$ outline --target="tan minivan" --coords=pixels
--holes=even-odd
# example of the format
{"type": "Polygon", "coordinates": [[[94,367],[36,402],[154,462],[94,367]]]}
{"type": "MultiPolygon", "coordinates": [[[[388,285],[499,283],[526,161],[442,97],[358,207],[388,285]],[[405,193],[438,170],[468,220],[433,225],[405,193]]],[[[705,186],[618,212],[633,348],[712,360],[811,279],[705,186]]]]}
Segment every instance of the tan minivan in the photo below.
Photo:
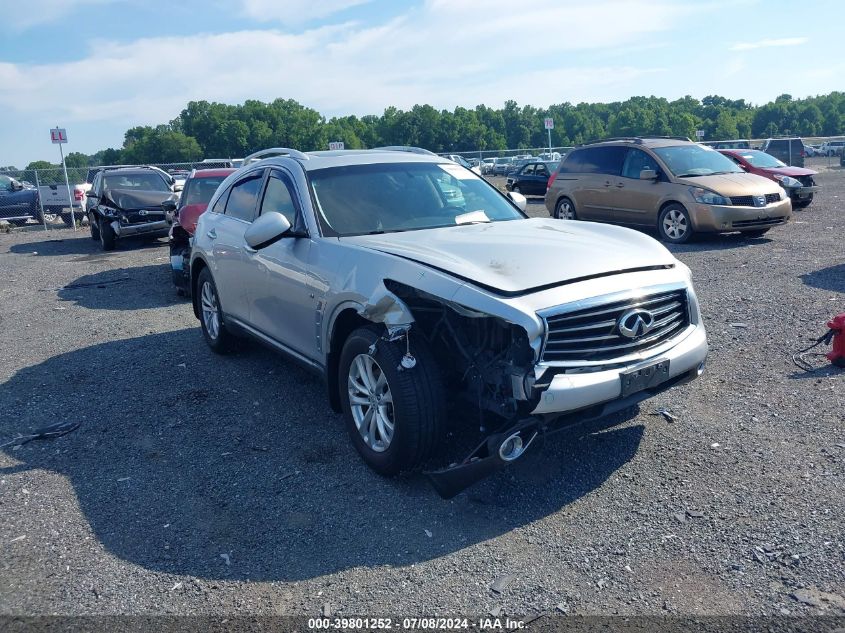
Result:
{"type": "Polygon", "coordinates": [[[740,231],[753,236],[762,235],[772,227],[787,223],[792,212],[790,199],[778,184],[766,178],[745,172],[732,161],[713,149],[681,138],[626,138],[600,141],[582,145],[569,152],[550,181],[545,198],[546,209],[556,218],[606,222],[645,227],[657,227],[662,240],[672,243],[685,243],[694,233],[740,231]]]}

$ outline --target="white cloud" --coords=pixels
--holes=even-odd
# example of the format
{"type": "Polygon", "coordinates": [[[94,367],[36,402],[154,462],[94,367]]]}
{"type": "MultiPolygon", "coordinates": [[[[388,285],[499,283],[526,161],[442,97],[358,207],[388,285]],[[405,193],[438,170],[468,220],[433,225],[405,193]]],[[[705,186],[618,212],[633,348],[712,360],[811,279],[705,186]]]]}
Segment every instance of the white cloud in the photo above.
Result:
{"type": "Polygon", "coordinates": [[[350,8],[371,2],[371,0],[241,0],[244,13],[249,17],[261,22],[278,22],[285,25],[297,25],[306,23],[312,20],[324,18],[350,8]]]}
{"type": "Polygon", "coordinates": [[[801,45],[807,42],[809,38],[803,37],[797,37],[795,38],[765,39],[754,42],[743,42],[737,43],[731,47],[731,51],[741,51],[758,49],[762,48],[781,47],[801,45]]]}
{"type": "Polygon", "coordinates": [[[610,55],[610,51],[639,46],[653,34],[673,30],[689,18],[690,9],[664,0],[596,0],[589,6],[560,7],[554,0],[538,0],[515,11],[512,1],[488,0],[482,13],[473,2],[431,0],[401,16],[376,26],[349,22],[294,33],[273,29],[143,39],[128,43],[89,41],[90,53],[79,61],[44,64],[0,63],[0,108],[30,122],[32,129],[60,123],[70,129],[102,130],[97,137],[75,135],[75,149],[89,152],[122,142],[113,130],[125,130],[132,126],[168,122],[192,99],[238,103],[248,99],[292,98],[329,116],[344,114],[378,114],[391,104],[404,109],[423,102],[439,108],[470,107],[483,103],[498,107],[508,99],[539,105],[564,102],[611,100],[644,92],[641,82],[662,71],[662,56],[610,55]]]}

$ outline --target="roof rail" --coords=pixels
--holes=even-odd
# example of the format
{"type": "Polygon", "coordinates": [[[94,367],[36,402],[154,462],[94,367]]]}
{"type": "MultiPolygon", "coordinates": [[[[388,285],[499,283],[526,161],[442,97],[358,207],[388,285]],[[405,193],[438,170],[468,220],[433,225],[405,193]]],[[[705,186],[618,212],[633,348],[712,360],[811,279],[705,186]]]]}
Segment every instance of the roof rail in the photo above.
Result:
{"type": "Polygon", "coordinates": [[[678,140],[692,142],[688,137],[682,136],[670,136],[646,135],[644,136],[632,136],[610,137],[594,139],[581,143],[581,146],[585,145],[589,145],[606,142],[621,141],[629,141],[638,144],[642,144],[644,140],[652,139],[671,140],[678,140]]]}
{"type": "Polygon", "coordinates": [[[390,151],[399,151],[420,154],[426,155],[439,156],[438,155],[428,150],[419,147],[398,145],[394,145],[392,146],[384,146],[372,148],[373,150],[390,151]]]}
{"type": "Polygon", "coordinates": [[[279,155],[289,156],[292,158],[299,160],[309,160],[309,157],[305,154],[295,149],[278,147],[261,150],[249,155],[243,159],[243,166],[272,156],[279,155]]]}

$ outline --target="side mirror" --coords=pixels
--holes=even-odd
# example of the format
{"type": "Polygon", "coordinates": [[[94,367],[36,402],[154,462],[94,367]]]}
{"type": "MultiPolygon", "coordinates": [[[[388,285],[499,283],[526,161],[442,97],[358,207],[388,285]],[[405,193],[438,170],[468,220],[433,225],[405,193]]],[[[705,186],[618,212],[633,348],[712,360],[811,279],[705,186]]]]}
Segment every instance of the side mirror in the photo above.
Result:
{"type": "Polygon", "coordinates": [[[85,192],[85,196],[91,198],[96,198],[98,197],[94,191],[92,190],[88,190],[90,191],[85,192]]]}
{"type": "Polygon", "coordinates": [[[642,169],[639,176],[640,180],[654,180],[658,178],[658,172],[652,169],[642,169]]]}
{"type": "Polygon", "coordinates": [[[24,187],[22,183],[16,180],[12,180],[10,186],[11,191],[19,191],[23,189],[24,187]]]}
{"type": "Polygon", "coordinates": [[[514,192],[510,192],[507,194],[510,199],[521,211],[525,211],[527,206],[527,200],[525,196],[520,193],[514,192]]]}
{"type": "Polygon", "coordinates": [[[277,212],[267,212],[258,217],[244,233],[244,238],[249,248],[256,250],[266,247],[277,241],[283,237],[290,231],[291,227],[290,223],[285,216],[277,212]]]}
{"type": "Polygon", "coordinates": [[[172,213],[176,211],[177,205],[177,201],[173,199],[168,199],[161,203],[162,209],[167,213],[172,213]]]}

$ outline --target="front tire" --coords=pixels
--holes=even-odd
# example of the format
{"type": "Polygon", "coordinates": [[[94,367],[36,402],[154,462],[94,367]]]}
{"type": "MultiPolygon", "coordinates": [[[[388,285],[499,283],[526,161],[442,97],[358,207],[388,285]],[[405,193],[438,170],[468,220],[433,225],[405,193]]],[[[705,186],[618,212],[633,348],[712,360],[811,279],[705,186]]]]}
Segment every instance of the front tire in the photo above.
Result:
{"type": "Polygon", "coordinates": [[[554,217],[557,219],[570,220],[577,220],[577,214],[574,205],[570,199],[566,198],[563,198],[558,201],[555,207],[554,217]]]}
{"type": "Polygon", "coordinates": [[[197,284],[198,295],[197,300],[199,302],[201,327],[203,335],[207,344],[215,353],[222,354],[230,352],[234,347],[234,337],[229,331],[224,323],[222,310],[215,282],[209,269],[205,267],[200,273],[197,284]]]}
{"type": "Polygon", "coordinates": [[[687,211],[681,204],[670,204],[663,209],[660,214],[658,220],[658,228],[661,240],[670,243],[679,244],[688,242],[693,233],[692,225],[687,211]]]}
{"type": "Polygon", "coordinates": [[[376,332],[368,328],[359,328],[353,332],[345,342],[340,359],[338,382],[341,402],[347,427],[352,443],[368,466],[381,475],[391,476],[420,467],[432,455],[442,436],[444,415],[443,390],[434,358],[423,344],[412,336],[409,348],[417,363],[411,369],[404,369],[401,365],[407,341],[390,342],[380,338],[376,332]]]}
{"type": "Polygon", "coordinates": [[[99,224],[94,216],[90,216],[89,219],[89,228],[92,240],[96,241],[100,241],[100,233],[99,224]]]}
{"type": "Polygon", "coordinates": [[[100,220],[99,227],[99,235],[101,244],[103,251],[113,251],[116,247],[116,235],[110,223],[104,218],[100,220]]]}

